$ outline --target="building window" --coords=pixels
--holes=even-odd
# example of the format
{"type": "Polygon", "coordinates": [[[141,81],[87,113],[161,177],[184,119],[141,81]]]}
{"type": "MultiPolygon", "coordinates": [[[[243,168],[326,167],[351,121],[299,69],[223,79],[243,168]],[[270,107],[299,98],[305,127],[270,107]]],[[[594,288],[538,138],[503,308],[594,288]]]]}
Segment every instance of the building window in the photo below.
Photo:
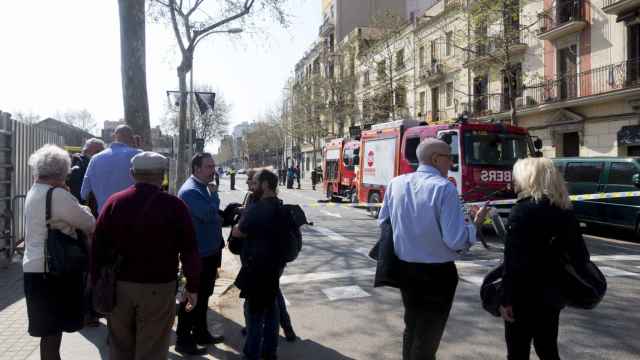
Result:
{"type": "Polygon", "coordinates": [[[384,79],[386,76],[386,60],[385,62],[384,60],[377,63],[377,75],[378,79],[384,79]]]}
{"type": "Polygon", "coordinates": [[[400,50],[396,52],[396,69],[403,69],[405,65],[404,60],[404,49],[400,49],[400,50]]]}
{"type": "Polygon", "coordinates": [[[445,52],[446,50],[446,56],[451,56],[453,53],[453,33],[454,32],[450,31],[446,33],[446,47],[445,52]]]}
{"type": "Polygon", "coordinates": [[[364,72],[363,77],[363,85],[366,86],[370,85],[370,73],[368,70],[364,72]]]}
{"type": "Polygon", "coordinates": [[[447,107],[451,107],[453,104],[453,98],[454,86],[453,82],[450,82],[446,84],[446,90],[445,88],[446,96],[446,105],[447,107]]]}
{"type": "Polygon", "coordinates": [[[396,107],[399,108],[406,107],[406,90],[407,89],[402,86],[400,86],[396,88],[395,95],[395,99],[396,107]]]}
{"type": "Polygon", "coordinates": [[[424,67],[425,63],[425,57],[424,59],[425,54],[425,50],[424,46],[420,46],[418,53],[419,59],[419,67],[422,68],[424,67]]]}
{"type": "Polygon", "coordinates": [[[419,93],[419,101],[418,116],[423,116],[425,113],[426,97],[426,93],[427,92],[423,91],[419,93]]]}
{"type": "Polygon", "coordinates": [[[438,58],[437,49],[437,42],[436,40],[432,40],[431,39],[430,44],[431,62],[432,64],[437,62],[438,58]]]}
{"type": "Polygon", "coordinates": [[[439,94],[440,92],[438,87],[435,87],[431,89],[431,95],[432,99],[431,100],[432,104],[431,108],[433,121],[438,121],[440,120],[439,113],[440,113],[439,108],[439,94]]]}
{"type": "Polygon", "coordinates": [[[485,112],[488,108],[488,100],[487,96],[488,90],[488,79],[487,75],[475,77],[473,83],[474,104],[473,105],[473,111],[476,113],[480,113],[485,112]]]}

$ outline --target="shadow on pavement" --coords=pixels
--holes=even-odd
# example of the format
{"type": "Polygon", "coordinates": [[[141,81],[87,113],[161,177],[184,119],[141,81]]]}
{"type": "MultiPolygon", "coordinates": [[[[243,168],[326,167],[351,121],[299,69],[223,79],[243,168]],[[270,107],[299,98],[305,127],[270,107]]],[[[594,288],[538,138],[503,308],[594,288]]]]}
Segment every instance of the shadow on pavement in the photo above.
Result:
{"type": "Polygon", "coordinates": [[[85,327],[78,332],[81,336],[94,345],[99,352],[101,359],[109,359],[108,344],[107,338],[108,336],[108,331],[106,326],[101,322],[98,327],[85,327]]]}
{"type": "Polygon", "coordinates": [[[0,312],[24,298],[24,291],[22,267],[22,262],[13,262],[8,264],[6,268],[0,268],[0,312]]]}
{"type": "MultiPolygon", "coordinates": [[[[279,336],[278,357],[283,360],[292,359],[319,360],[355,360],[355,359],[344,355],[311,339],[302,339],[298,338],[296,342],[287,342],[283,336],[279,336]]],[[[217,325],[209,328],[220,327],[223,331],[225,338],[225,345],[233,351],[225,351],[215,347],[210,349],[209,354],[213,355],[216,359],[237,360],[242,359],[242,350],[244,343],[244,337],[240,334],[244,325],[224,317],[218,313],[210,310],[209,313],[209,321],[217,325]]]]}

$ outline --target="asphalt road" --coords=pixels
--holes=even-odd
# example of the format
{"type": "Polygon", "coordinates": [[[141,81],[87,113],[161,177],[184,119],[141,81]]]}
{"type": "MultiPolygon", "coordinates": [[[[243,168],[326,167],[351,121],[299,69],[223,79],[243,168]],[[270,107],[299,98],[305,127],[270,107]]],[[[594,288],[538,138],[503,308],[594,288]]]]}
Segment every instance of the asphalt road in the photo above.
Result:
{"type": "MultiPolygon", "coordinates": [[[[281,342],[279,353],[281,359],[341,360],[346,359],[400,359],[403,324],[403,309],[399,292],[391,288],[372,288],[375,263],[365,255],[374,244],[378,235],[377,223],[364,210],[344,207],[311,207],[306,209],[307,217],[314,222],[314,227],[305,227],[302,252],[296,261],[288,266],[281,280],[282,287],[299,341],[292,343],[281,342]]],[[[564,359],[640,359],[640,342],[637,337],[640,329],[640,244],[632,242],[625,234],[613,234],[624,239],[618,240],[601,237],[613,233],[601,229],[597,236],[585,236],[593,259],[608,277],[608,295],[594,311],[567,309],[561,313],[560,337],[560,352],[564,359]]],[[[457,263],[460,279],[453,308],[439,352],[439,359],[495,359],[506,358],[502,321],[483,311],[479,302],[479,284],[484,276],[501,257],[502,244],[491,240],[491,250],[477,245],[457,263]]],[[[238,359],[243,342],[240,330],[244,323],[237,291],[232,290],[226,293],[220,302],[227,348],[224,354],[227,359],[238,359]]],[[[312,204],[323,197],[321,189],[288,190],[281,187],[280,196],[287,203],[312,204]]],[[[228,177],[222,179],[221,196],[223,204],[241,200],[245,192],[240,190],[228,191],[228,177]]],[[[244,176],[238,176],[238,189],[246,189],[244,176]]]]}

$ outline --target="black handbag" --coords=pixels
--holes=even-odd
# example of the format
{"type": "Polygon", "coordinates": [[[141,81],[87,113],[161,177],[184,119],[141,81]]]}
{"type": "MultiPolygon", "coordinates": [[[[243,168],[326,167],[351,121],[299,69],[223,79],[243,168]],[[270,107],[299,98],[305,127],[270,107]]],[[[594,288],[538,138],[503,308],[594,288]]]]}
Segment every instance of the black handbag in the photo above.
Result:
{"type": "Polygon", "coordinates": [[[110,315],[112,312],[116,304],[116,288],[117,274],[122,261],[122,257],[114,255],[115,261],[99,269],[96,281],[92,291],[92,299],[93,309],[97,312],[104,315],[110,315]]]}
{"type": "Polygon", "coordinates": [[[588,310],[596,307],[602,300],[606,294],[607,286],[607,282],[605,277],[598,267],[590,260],[582,264],[574,264],[569,255],[565,253],[560,255],[561,264],[563,270],[562,288],[564,297],[567,305],[571,307],[588,310]]]}
{"type": "Polygon", "coordinates": [[[46,197],[46,223],[48,232],[45,242],[45,255],[44,259],[45,265],[45,272],[59,275],[66,274],[88,272],[89,257],[84,235],[77,230],[78,237],[74,238],[57,229],[52,229],[49,223],[51,218],[52,195],[53,191],[57,188],[53,187],[48,190],[46,197]]]}
{"type": "Polygon", "coordinates": [[[495,317],[500,317],[501,315],[499,310],[501,303],[503,285],[502,284],[502,278],[505,264],[501,263],[487,274],[484,279],[480,289],[480,295],[483,309],[485,310],[495,317]]]}

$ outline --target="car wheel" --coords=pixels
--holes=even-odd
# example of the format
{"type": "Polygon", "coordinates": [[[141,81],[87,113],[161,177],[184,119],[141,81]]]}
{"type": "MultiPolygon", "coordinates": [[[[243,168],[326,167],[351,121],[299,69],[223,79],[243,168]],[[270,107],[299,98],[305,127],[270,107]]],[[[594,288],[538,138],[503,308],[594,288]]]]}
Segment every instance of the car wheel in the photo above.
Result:
{"type": "MultiPolygon", "coordinates": [[[[371,203],[376,204],[381,202],[379,193],[373,193],[371,194],[370,194],[368,202],[371,203]]],[[[369,208],[369,212],[372,217],[377,219],[380,211],[380,207],[376,206],[370,206],[369,208]]]]}

